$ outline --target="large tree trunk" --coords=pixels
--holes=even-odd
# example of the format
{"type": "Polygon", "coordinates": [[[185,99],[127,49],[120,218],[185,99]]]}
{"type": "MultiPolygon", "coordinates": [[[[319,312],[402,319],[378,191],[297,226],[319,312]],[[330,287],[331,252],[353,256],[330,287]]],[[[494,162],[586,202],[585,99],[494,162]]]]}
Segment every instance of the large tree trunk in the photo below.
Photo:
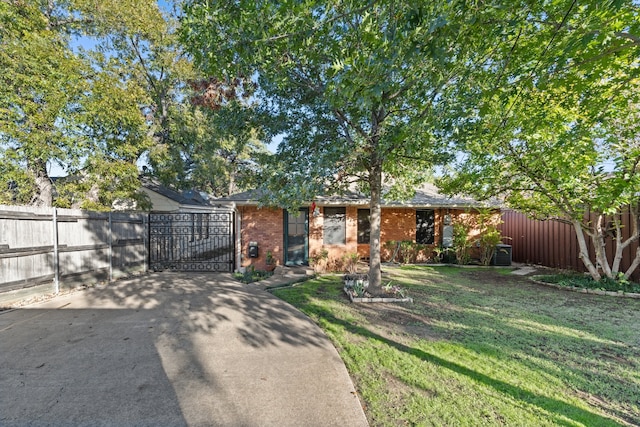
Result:
{"type": "Polygon", "coordinates": [[[229,162],[229,176],[228,195],[232,195],[236,193],[237,190],[236,185],[236,176],[238,168],[237,161],[236,163],[237,158],[233,155],[229,162]]]}
{"type": "Polygon", "coordinates": [[[633,273],[640,265],[640,247],[636,248],[636,253],[634,258],[631,264],[627,270],[624,274],[624,278],[628,280],[633,273]]]}
{"type": "MultiPolygon", "coordinates": [[[[629,207],[630,220],[631,228],[631,232],[629,236],[626,240],[622,240],[622,218],[624,211],[616,215],[614,224],[616,233],[615,237],[616,249],[612,270],[615,279],[621,274],[621,263],[625,251],[630,249],[631,245],[639,240],[640,240],[640,231],[638,225],[638,209],[640,205],[638,204],[629,207]]],[[[629,279],[631,275],[640,265],[640,247],[636,249],[636,250],[631,263],[623,275],[625,279],[629,279]]]]}
{"type": "Polygon", "coordinates": [[[370,292],[379,294],[382,290],[380,245],[381,227],[381,209],[382,187],[382,166],[380,161],[373,162],[370,170],[369,181],[371,194],[370,205],[370,257],[369,284],[370,292]]]}
{"type": "Polygon", "coordinates": [[[613,277],[606,252],[606,229],[604,226],[604,217],[601,213],[597,218],[595,224],[594,231],[592,234],[592,240],[594,245],[597,262],[606,277],[613,278],[613,277]]]}
{"type": "Polygon", "coordinates": [[[33,197],[31,203],[33,206],[44,207],[51,207],[53,199],[53,186],[46,168],[46,161],[39,159],[29,162],[29,168],[34,177],[36,188],[36,192],[33,197]]]}
{"type": "MultiPolygon", "coordinates": [[[[595,280],[600,280],[604,276],[613,279],[617,279],[621,272],[621,266],[622,260],[625,250],[628,250],[631,244],[640,239],[640,235],[638,231],[638,218],[635,211],[631,211],[631,223],[632,231],[630,237],[625,240],[622,239],[622,231],[620,214],[615,215],[613,219],[613,224],[615,228],[615,235],[613,239],[615,246],[615,250],[613,260],[610,266],[606,250],[606,243],[608,228],[604,226],[606,223],[604,215],[599,215],[595,221],[586,224],[577,220],[572,221],[576,234],[580,251],[579,256],[591,276],[595,280]],[[594,246],[594,250],[596,259],[596,264],[591,260],[588,249],[585,235],[589,236],[594,246]]],[[[640,248],[638,248],[630,265],[623,274],[625,279],[629,279],[631,275],[640,265],[640,248]]]]}
{"type": "Polygon", "coordinates": [[[616,214],[614,218],[615,232],[614,240],[615,242],[615,252],[613,261],[612,266],[612,271],[614,275],[617,275],[620,270],[620,267],[624,252],[625,247],[622,241],[620,215],[616,214]]]}
{"type": "Polygon", "coordinates": [[[577,238],[580,251],[579,256],[583,263],[594,280],[600,280],[601,276],[595,265],[593,263],[590,258],[588,249],[585,237],[585,233],[582,227],[582,222],[577,220],[573,220],[572,224],[576,233],[577,238]]]}
{"type": "MultiPolygon", "coordinates": [[[[639,217],[638,212],[640,208],[640,202],[631,207],[630,205],[631,224],[632,228],[632,233],[629,239],[622,244],[624,248],[628,248],[631,244],[639,240],[640,240],[640,236],[639,217]]],[[[625,279],[629,279],[633,273],[640,265],[640,246],[636,250],[635,256],[632,262],[629,267],[624,273],[625,279]]]]}

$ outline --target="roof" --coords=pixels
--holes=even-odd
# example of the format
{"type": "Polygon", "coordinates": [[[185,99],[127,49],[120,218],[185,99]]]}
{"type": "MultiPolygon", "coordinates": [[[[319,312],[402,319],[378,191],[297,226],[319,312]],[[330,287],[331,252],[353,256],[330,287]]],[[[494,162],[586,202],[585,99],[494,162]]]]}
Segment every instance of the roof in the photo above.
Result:
{"type": "Polygon", "coordinates": [[[176,202],[182,205],[195,206],[210,206],[209,202],[198,192],[191,190],[180,192],[177,191],[162,185],[150,179],[142,179],[142,186],[145,188],[155,192],[176,202]]]}
{"type": "MultiPolygon", "coordinates": [[[[440,207],[453,208],[488,207],[498,207],[498,203],[492,202],[486,203],[477,201],[471,198],[462,196],[447,196],[439,193],[436,187],[431,184],[427,184],[416,191],[415,196],[411,199],[404,201],[382,200],[382,207],[393,207],[432,208],[440,207]]],[[[342,206],[347,205],[366,206],[370,203],[370,198],[362,193],[350,191],[340,195],[324,196],[317,196],[314,201],[319,206],[342,206]]],[[[259,190],[251,190],[218,199],[216,201],[224,201],[233,202],[239,206],[250,206],[259,205],[265,193],[259,190]]]]}

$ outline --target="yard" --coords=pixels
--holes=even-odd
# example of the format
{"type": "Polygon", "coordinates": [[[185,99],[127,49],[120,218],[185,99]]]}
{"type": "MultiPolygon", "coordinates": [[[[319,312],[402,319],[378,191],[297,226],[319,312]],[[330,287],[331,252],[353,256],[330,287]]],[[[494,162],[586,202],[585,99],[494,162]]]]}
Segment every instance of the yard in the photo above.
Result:
{"type": "Polygon", "coordinates": [[[408,304],[351,304],[343,292],[340,276],[323,276],[294,287],[274,291],[276,295],[301,309],[323,328],[337,347],[352,377],[371,426],[428,425],[593,426],[640,425],[640,300],[584,294],[549,288],[511,274],[509,269],[408,266],[404,267],[385,267],[384,283],[391,282],[405,289],[415,302],[408,304]]]}

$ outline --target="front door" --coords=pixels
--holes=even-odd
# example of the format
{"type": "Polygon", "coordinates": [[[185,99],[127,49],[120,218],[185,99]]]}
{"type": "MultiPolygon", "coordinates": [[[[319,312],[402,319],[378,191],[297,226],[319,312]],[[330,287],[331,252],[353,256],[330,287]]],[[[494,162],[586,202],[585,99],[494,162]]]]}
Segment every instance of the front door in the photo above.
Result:
{"type": "Polygon", "coordinates": [[[285,210],[284,220],[285,264],[289,265],[308,265],[308,218],[309,214],[307,208],[302,208],[298,211],[290,212],[285,210]]]}

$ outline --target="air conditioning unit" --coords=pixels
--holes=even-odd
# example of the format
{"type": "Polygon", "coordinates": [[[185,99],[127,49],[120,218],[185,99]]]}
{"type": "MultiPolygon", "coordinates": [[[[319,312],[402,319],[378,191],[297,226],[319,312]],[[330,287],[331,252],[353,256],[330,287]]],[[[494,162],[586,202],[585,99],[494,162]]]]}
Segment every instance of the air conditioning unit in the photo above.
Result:
{"type": "Polygon", "coordinates": [[[498,244],[495,251],[491,261],[491,265],[498,266],[510,266],[512,262],[512,246],[504,244],[498,244]]]}

